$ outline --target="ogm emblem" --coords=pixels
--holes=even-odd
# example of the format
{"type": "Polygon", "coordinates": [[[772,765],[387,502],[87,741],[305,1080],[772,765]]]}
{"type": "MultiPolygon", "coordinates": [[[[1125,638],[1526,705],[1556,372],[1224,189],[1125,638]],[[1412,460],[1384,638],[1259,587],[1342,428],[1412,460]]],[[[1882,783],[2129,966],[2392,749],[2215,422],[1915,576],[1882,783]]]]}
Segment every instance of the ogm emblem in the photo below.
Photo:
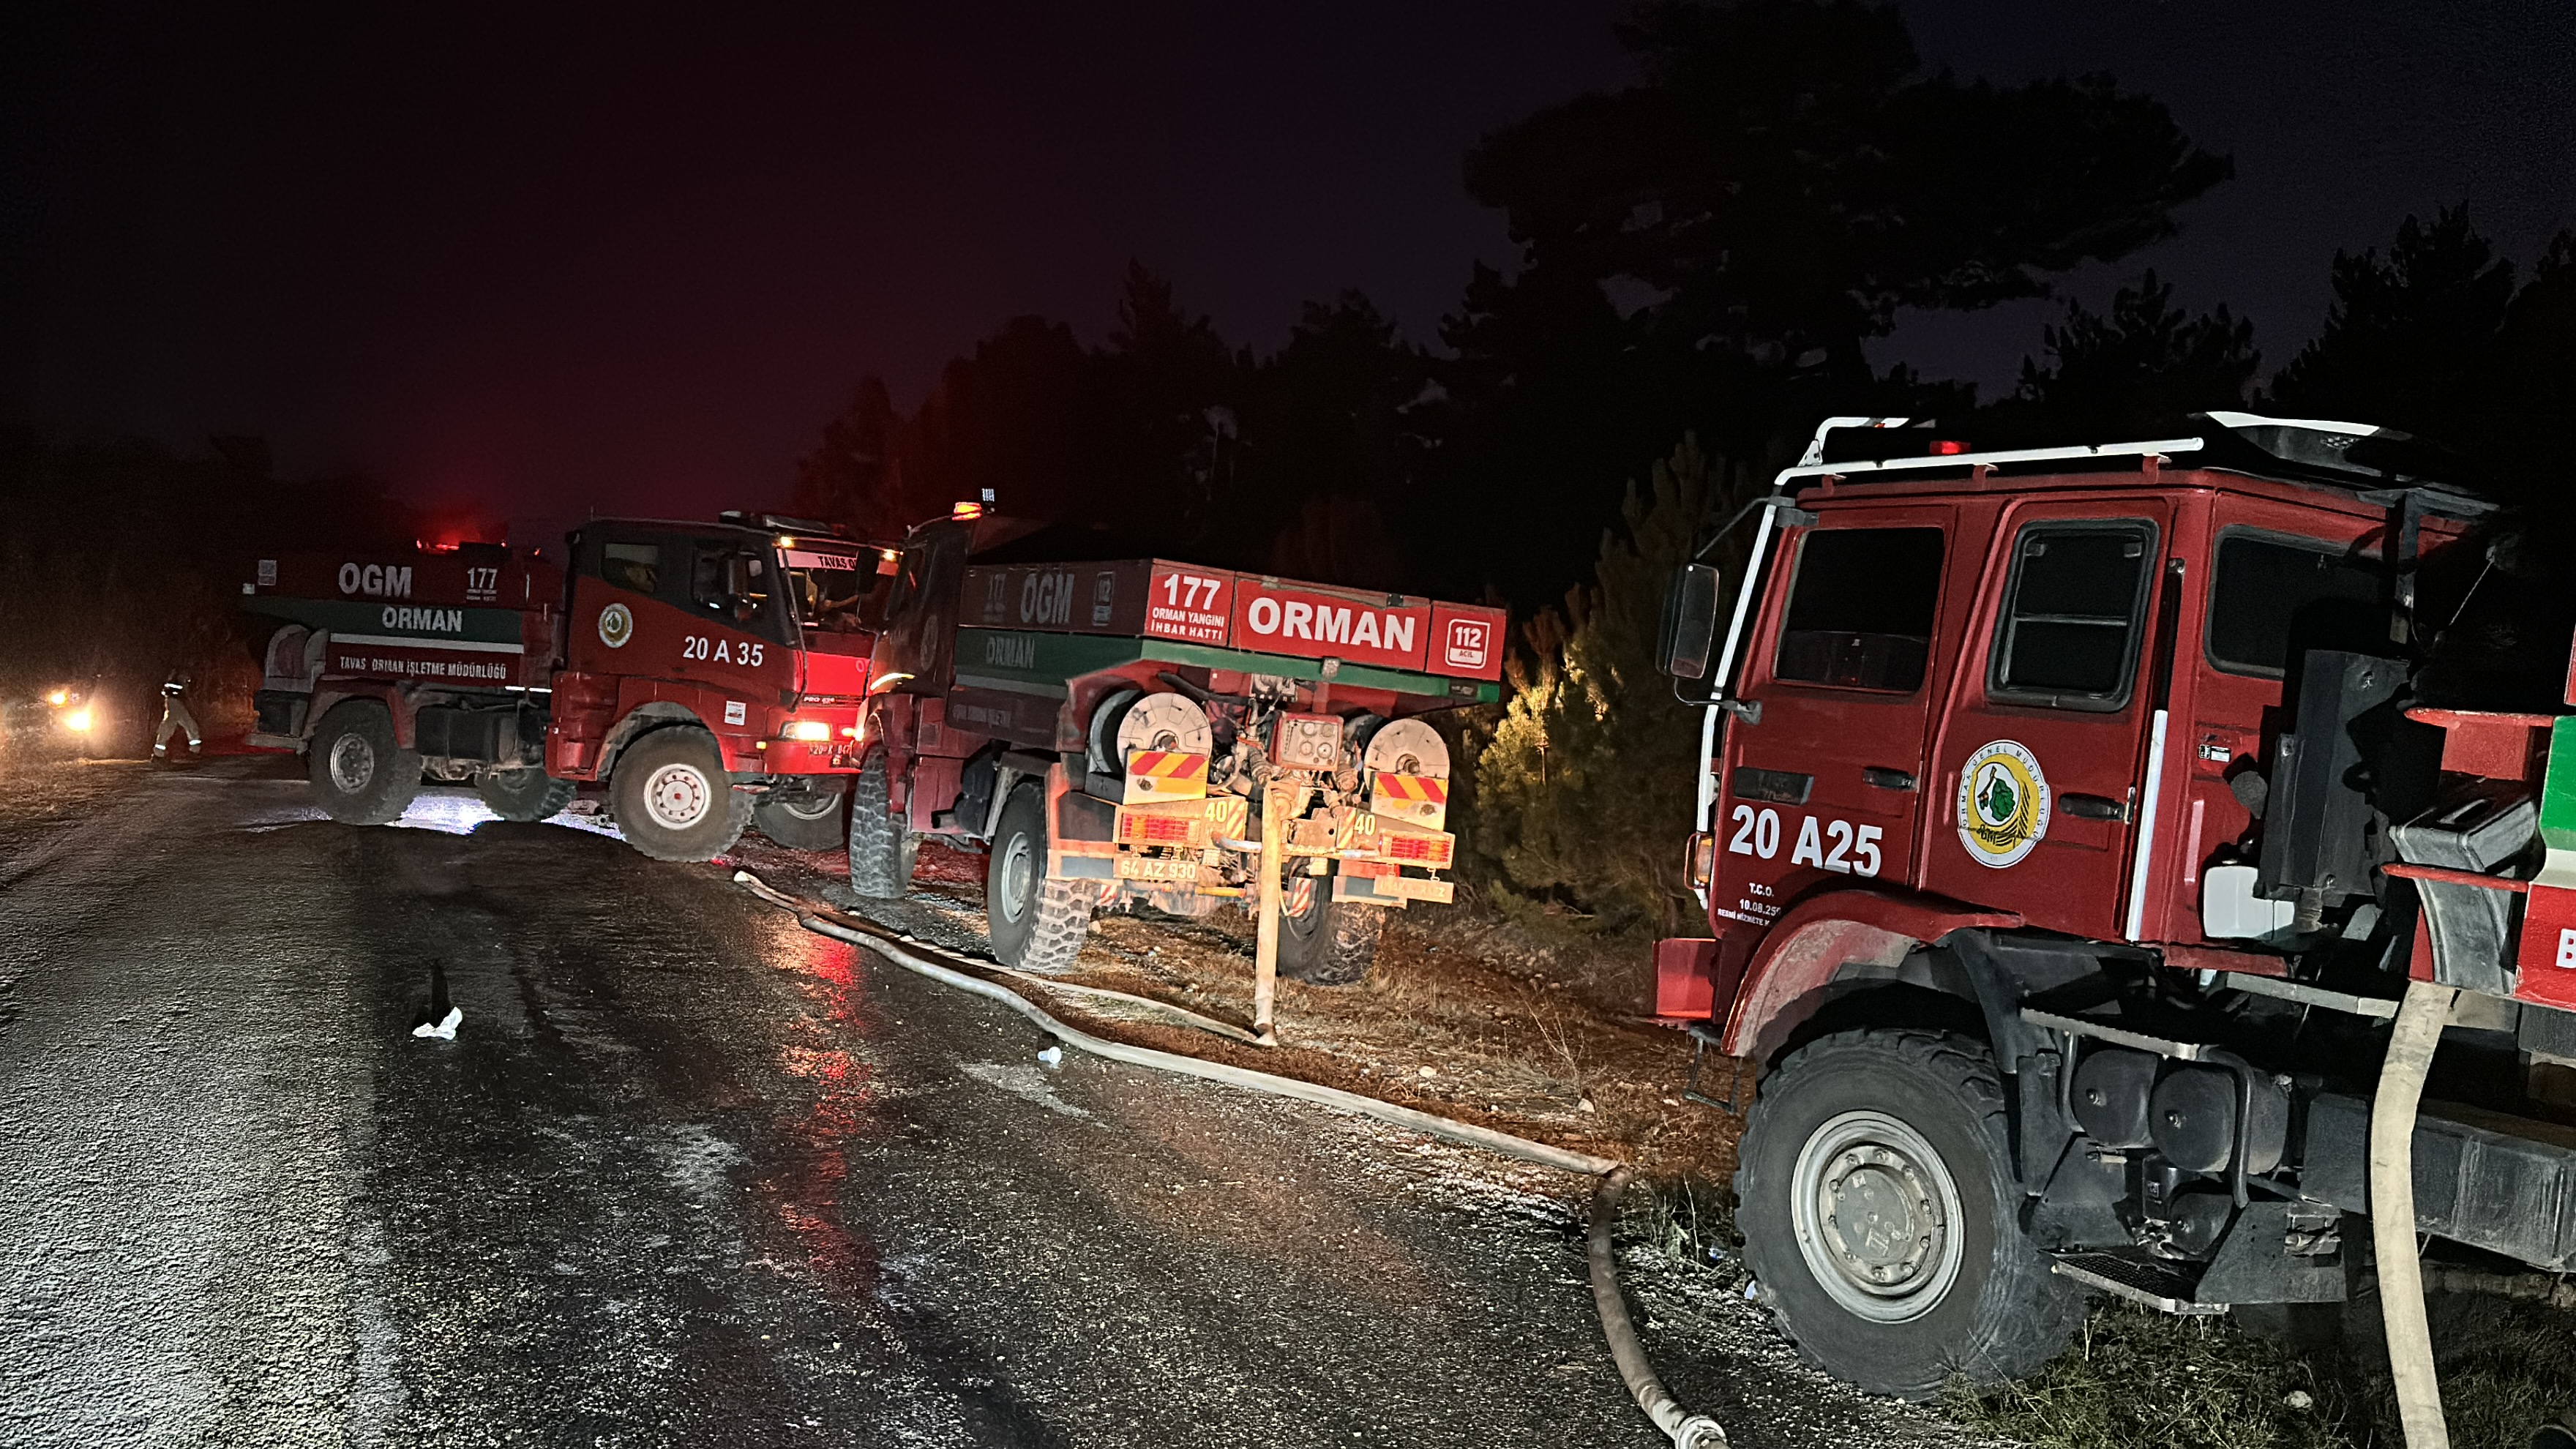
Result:
{"type": "Polygon", "coordinates": [[[1959,835],[1971,858],[1988,867],[2003,868],[2018,864],[2045,835],[2050,820],[2051,793],[2042,768],[2033,753],[2016,741],[1992,741],[1971,754],[1962,768],[1956,811],[1959,835]]]}
{"type": "Polygon", "coordinates": [[[632,636],[634,623],[630,610],[622,602],[612,602],[601,611],[597,624],[597,632],[602,642],[610,648],[622,648],[632,636]]]}

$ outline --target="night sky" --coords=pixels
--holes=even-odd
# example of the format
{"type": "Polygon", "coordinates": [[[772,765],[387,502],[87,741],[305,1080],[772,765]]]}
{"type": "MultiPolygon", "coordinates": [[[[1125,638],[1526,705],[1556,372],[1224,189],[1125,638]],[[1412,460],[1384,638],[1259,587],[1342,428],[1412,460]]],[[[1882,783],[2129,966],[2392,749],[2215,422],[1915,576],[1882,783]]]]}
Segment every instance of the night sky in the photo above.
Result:
{"type": "MultiPolygon", "coordinates": [[[[266,434],[286,470],[363,469],[424,500],[477,499],[505,516],[552,525],[590,510],[698,513],[783,499],[794,460],[868,372],[913,403],[945,360],[1014,312],[1045,312],[1099,339],[1130,257],[1161,270],[1235,342],[1275,347],[1302,301],[1357,285],[1427,342],[1476,258],[1511,259],[1498,219],[1465,198],[1459,159],[1472,140],[1541,106],[1632,74],[1609,28],[1626,3],[838,6],[829,19],[668,22],[614,9],[544,19],[443,7],[402,16],[62,6],[0,22],[0,418],[70,434],[127,431],[194,448],[209,432],[266,434]]],[[[2481,227],[2522,260],[2576,218],[2576,5],[2529,3],[2014,3],[1926,0],[1905,6],[1928,62],[2000,81],[2101,69],[2166,101],[2196,142],[2236,157],[2237,179],[2184,211],[2182,237],[2071,286],[2091,298],[2153,264],[2196,306],[2225,301],[2256,319],[2268,366],[2284,361],[2321,321],[2333,250],[2384,242],[2404,214],[2466,199],[2481,227]]],[[[1935,373],[2004,385],[2054,306],[1912,322],[1879,350],[1935,373]]]]}

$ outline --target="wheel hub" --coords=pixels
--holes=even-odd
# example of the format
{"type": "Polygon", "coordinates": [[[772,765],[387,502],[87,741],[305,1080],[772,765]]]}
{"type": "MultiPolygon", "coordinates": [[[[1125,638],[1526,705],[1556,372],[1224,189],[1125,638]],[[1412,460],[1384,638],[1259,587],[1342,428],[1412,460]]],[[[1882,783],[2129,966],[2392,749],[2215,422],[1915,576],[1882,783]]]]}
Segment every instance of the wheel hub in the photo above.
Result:
{"type": "Polygon", "coordinates": [[[1957,1277],[1964,1251],[1959,1240],[1960,1203],[1956,1184],[1938,1152],[1910,1125],[1882,1112],[1852,1112],[1819,1126],[1802,1151],[1791,1185],[1800,1251],[1817,1282],[1847,1310],[1874,1321],[1895,1322],[1915,1318],[1937,1306],[1957,1277]]]}
{"type": "Polygon", "coordinates": [[[332,782],[343,794],[355,794],[365,789],[372,779],[375,765],[374,754],[371,744],[359,734],[343,734],[331,747],[327,763],[332,782]]]}
{"type": "Polygon", "coordinates": [[[1930,1199],[1923,1194],[1919,1170],[1884,1148],[1843,1154],[1825,1180],[1827,1236],[1846,1262],[1875,1282],[1902,1281],[1913,1277],[1943,1228],[1930,1199]]]}
{"type": "Polygon", "coordinates": [[[675,830],[684,830],[700,822],[710,813],[714,798],[713,786],[703,772],[688,764],[672,763],[660,767],[648,778],[644,792],[646,805],[656,824],[675,830]]]}
{"type": "Polygon", "coordinates": [[[1025,912],[1034,884],[1035,871],[1034,854],[1027,834],[1014,834],[1005,848],[1000,871],[1001,907],[1004,918],[1016,923],[1025,912]]]}

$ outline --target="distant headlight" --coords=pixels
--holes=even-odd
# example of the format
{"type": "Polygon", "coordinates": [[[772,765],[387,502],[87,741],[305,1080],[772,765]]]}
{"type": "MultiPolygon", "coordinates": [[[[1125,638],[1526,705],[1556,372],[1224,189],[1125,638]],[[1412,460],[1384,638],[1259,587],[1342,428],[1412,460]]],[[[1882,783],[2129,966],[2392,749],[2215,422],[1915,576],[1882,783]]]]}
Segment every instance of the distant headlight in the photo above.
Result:
{"type": "Polygon", "coordinates": [[[46,701],[51,705],[59,707],[67,702],[69,695],[67,689],[58,688],[50,692],[46,701]]]}
{"type": "Polygon", "coordinates": [[[783,732],[785,739],[801,741],[828,741],[831,736],[831,728],[826,722],[815,720],[790,720],[783,732]]]}
{"type": "Polygon", "coordinates": [[[92,713],[88,706],[83,706],[71,711],[63,717],[63,723],[68,729],[78,732],[87,732],[92,727],[92,713]]]}

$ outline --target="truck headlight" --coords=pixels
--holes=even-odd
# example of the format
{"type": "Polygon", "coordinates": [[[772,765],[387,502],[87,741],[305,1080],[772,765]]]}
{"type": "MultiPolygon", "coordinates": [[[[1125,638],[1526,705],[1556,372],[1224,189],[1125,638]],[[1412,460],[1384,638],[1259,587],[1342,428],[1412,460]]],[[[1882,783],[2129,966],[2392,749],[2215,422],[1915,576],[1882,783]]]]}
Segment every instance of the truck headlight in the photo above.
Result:
{"type": "Polygon", "coordinates": [[[814,742],[828,741],[831,737],[831,729],[827,722],[816,720],[790,720],[784,728],[783,737],[790,740],[814,742]]]}
{"type": "Polygon", "coordinates": [[[88,706],[84,705],[72,710],[63,717],[63,723],[69,729],[76,732],[88,732],[92,725],[92,713],[88,706]]]}

